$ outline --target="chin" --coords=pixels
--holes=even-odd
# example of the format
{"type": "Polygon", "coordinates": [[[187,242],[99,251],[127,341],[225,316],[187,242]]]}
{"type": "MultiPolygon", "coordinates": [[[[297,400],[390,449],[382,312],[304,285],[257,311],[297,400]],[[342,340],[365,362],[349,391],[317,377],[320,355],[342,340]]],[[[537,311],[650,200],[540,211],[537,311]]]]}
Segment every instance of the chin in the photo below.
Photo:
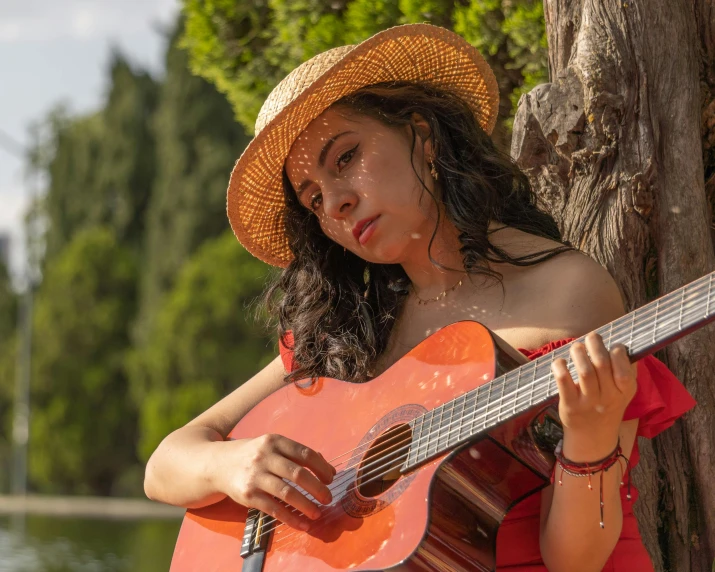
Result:
{"type": "Polygon", "coordinates": [[[376,264],[398,264],[402,262],[403,258],[403,249],[389,249],[380,248],[373,250],[369,249],[360,256],[368,262],[376,264]]]}

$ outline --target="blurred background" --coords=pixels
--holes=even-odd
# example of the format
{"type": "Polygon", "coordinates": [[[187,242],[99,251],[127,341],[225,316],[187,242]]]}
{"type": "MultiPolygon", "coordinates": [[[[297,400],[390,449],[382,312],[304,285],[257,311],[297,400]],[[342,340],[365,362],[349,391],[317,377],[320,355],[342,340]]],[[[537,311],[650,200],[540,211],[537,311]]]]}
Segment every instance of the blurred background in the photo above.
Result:
{"type": "Polygon", "coordinates": [[[520,94],[548,79],[542,2],[538,0],[5,0],[0,3],[0,438],[0,571],[111,570],[167,570],[182,512],[141,500],[144,463],[162,438],[239,385],[275,355],[275,340],[256,303],[272,271],[247,254],[232,236],[225,214],[225,192],[231,167],[250,138],[259,107],[273,86],[299,63],[330,47],[357,42],[399,23],[430,22],[452,28],[480,49],[495,70],[501,90],[500,121],[493,138],[508,149],[512,117],[520,94]]]}

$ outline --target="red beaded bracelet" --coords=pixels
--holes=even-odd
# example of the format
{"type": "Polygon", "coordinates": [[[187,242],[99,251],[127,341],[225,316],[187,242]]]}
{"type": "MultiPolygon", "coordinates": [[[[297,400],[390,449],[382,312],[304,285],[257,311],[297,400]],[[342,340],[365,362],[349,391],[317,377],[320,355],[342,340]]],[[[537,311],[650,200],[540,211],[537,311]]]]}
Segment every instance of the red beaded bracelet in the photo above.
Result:
{"type": "MultiPolygon", "coordinates": [[[[561,474],[558,481],[559,485],[563,486],[562,478],[564,473],[576,477],[588,477],[588,489],[592,491],[591,475],[600,472],[600,524],[601,528],[605,528],[603,510],[604,505],[603,498],[603,473],[618,463],[622,470],[623,478],[628,477],[627,482],[627,499],[631,500],[631,489],[630,468],[629,459],[622,452],[619,441],[614,451],[604,458],[600,460],[589,463],[578,463],[565,458],[562,453],[562,445],[563,441],[561,440],[556,447],[555,454],[558,464],[561,470],[561,474]],[[621,459],[625,459],[625,471],[621,463],[621,459]]],[[[625,484],[622,479],[621,486],[625,484]]],[[[553,469],[556,470],[556,464],[553,469]]]]}

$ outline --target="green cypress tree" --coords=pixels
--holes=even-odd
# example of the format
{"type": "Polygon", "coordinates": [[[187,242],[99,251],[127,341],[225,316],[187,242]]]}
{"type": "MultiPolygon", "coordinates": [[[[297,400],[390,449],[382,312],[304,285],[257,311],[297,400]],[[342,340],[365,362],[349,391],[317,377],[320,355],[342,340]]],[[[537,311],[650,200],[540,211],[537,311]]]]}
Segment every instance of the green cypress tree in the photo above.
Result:
{"type": "Polygon", "coordinates": [[[238,244],[232,232],[226,230],[222,236],[206,242],[182,268],[174,287],[166,296],[154,322],[149,341],[142,348],[140,359],[133,364],[133,396],[140,409],[139,450],[141,458],[145,460],[167,434],[192,419],[249,378],[276,355],[276,340],[262,332],[256,323],[256,306],[252,303],[261,296],[270,268],[253,257],[238,244]]]}
{"type": "Polygon", "coordinates": [[[189,50],[192,71],[215,84],[231,103],[237,118],[251,132],[261,104],[270,91],[285,74],[313,55],[331,47],[360,42],[375,33],[398,24],[427,22],[453,29],[478,48],[493,68],[499,82],[502,103],[500,109],[501,120],[494,137],[496,143],[506,148],[516,101],[521,94],[547,79],[546,37],[542,2],[535,0],[344,0],[334,2],[275,0],[248,1],[222,0],[183,0],[187,23],[181,44],[189,50]]]}
{"type": "Polygon", "coordinates": [[[129,346],[129,322],[135,310],[137,271],[134,254],[118,243],[112,230],[99,226],[77,233],[68,245],[47,264],[44,279],[37,293],[33,323],[33,354],[31,400],[32,408],[28,462],[30,481],[42,492],[110,495],[118,479],[135,464],[136,410],[130,399],[125,364],[129,346]]]}
{"type": "Polygon", "coordinates": [[[97,180],[99,190],[104,199],[103,211],[98,217],[100,222],[115,229],[119,242],[137,248],[143,245],[145,215],[155,177],[155,144],[151,121],[156,108],[159,91],[159,86],[147,72],[133,70],[122,56],[115,52],[110,67],[111,87],[102,114],[105,136],[98,155],[100,165],[97,180]]]}
{"type": "Polygon", "coordinates": [[[0,495],[9,489],[12,424],[12,409],[15,383],[16,345],[16,329],[18,306],[18,296],[11,287],[10,276],[4,263],[0,258],[0,495]]]}
{"type": "Polygon", "coordinates": [[[242,128],[235,122],[232,111],[224,97],[208,82],[192,75],[188,68],[187,55],[176,45],[182,28],[178,28],[171,40],[166,58],[166,72],[154,124],[157,143],[157,175],[151,196],[147,220],[146,247],[137,334],[137,340],[145,341],[155,313],[165,292],[170,289],[178,272],[186,260],[205,240],[217,236],[228,228],[226,213],[226,189],[231,168],[249,140],[242,128]]]}
{"type": "MultiPolygon", "coordinates": [[[[55,111],[47,118],[45,127],[46,139],[41,144],[50,148],[48,164],[38,166],[47,170],[49,182],[44,203],[48,224],[46,239],[47,255],[51,259],[82,229],[105,225],[114,229],[119,241],[138,250],[142,243],[145,212],[154,177],[154,144],[150,121],[156,105],[158,86],[146,72],[133,69],[119,53],[114,53],[109,68],[109,86],[106,104],[99,112],[81,118],[70,118],[66,111],[55,111]]],[[[34,156],[47,156],[48,152],[35,151],[34,156]]]]}

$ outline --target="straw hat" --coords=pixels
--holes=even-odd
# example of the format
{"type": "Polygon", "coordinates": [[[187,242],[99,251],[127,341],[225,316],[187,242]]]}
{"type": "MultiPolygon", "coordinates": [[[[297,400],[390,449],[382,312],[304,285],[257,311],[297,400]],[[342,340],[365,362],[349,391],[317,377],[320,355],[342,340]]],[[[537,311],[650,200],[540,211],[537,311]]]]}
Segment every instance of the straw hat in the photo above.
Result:
{"type": "Polygon", "coordinates": [[[236,237],[247,250],[262,261],[278,267],[286,267],[293,257],[288,245],[283,218],[284,200],[282,173],[285,160],[295,139],[313,120],[339,99],[365,86],[388,81],[421,81],[457,94],[469,104],[483,129],[490,135],[495,124],[498,110],[498,87],[493,72],[478,51],[457,34],[443,28],[425,24],[413,24],[394,27],[379,33],[359,44],[338,47],[317,55],[294,70],[274,88],[260,110],[255,127],[256,135],[237,162],[232,172],[227,194],[227,214],[236,237]]]}

